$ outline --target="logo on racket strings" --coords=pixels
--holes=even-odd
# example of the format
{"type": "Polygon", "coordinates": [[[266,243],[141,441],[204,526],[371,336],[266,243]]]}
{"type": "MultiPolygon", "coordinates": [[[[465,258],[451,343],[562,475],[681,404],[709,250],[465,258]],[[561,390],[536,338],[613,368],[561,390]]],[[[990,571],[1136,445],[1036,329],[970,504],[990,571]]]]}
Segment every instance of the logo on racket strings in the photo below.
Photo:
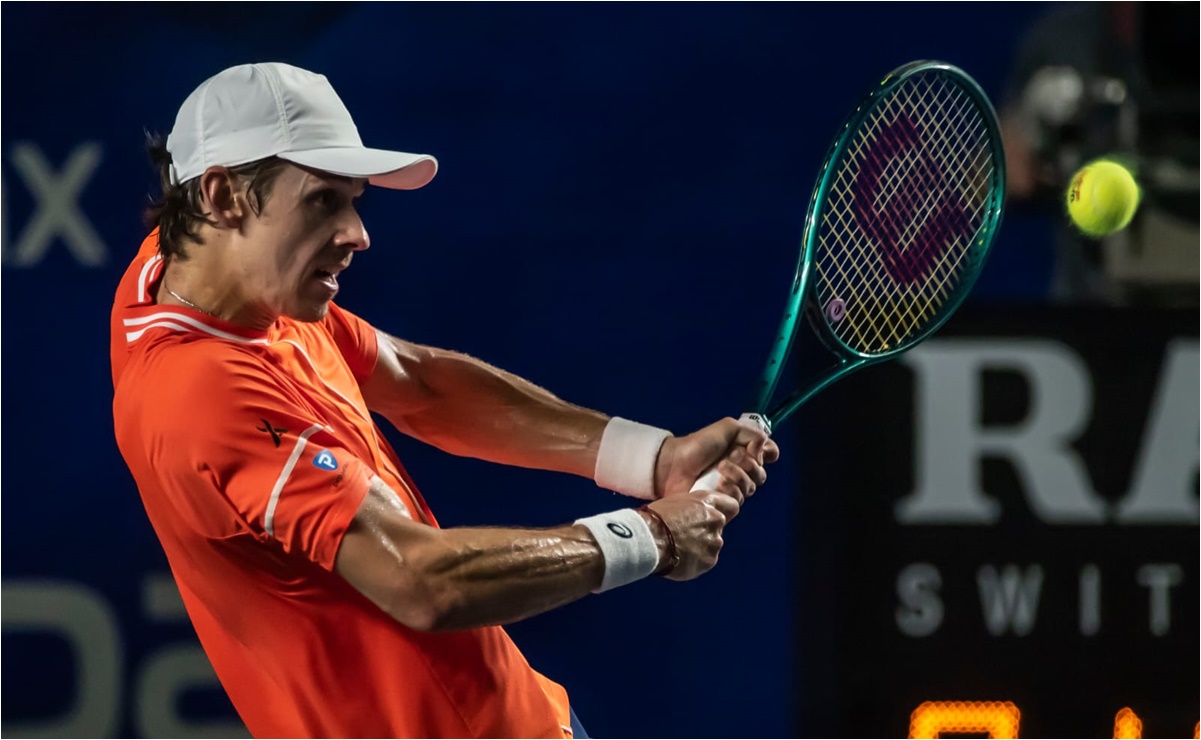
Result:
{"type": "Polygon", "coordinates": [[[884,268],[890,277],[898,283],[907,284],[924,280],[949,249],[970,239],[976,228],[958,193],[953,192],[946,179],[944,170],[923,145],[922,131],[903,111],[891,122],[878,129],[870,143],[857,155],[860,171],[853,189],[853,209],[859,226],[878,248],[884,268]]]}
{"type": "Polygon", "coordinates": [[[847,310],[845,302],[841,299],[836,297],[829,300],[826,305],[825,310],[826,315],[831,324],[836,324],[840,322],[845,318],[847,310]]]}

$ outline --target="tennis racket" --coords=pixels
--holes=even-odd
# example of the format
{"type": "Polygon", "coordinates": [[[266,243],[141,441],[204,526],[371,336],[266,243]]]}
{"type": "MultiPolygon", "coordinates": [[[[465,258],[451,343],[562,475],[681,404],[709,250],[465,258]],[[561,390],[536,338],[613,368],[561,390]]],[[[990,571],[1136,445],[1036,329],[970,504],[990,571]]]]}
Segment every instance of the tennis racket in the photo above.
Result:
{"type": "MultiPolygon", "coordinates": [[[[830,384],[858,369],[897,357],[930,336],[954,313],[974,285],[1001,224],[1005,186],[1004,153],[993,107],[978,84],[962,70],[940,61],[915,61],[890,72],[851,114],[829,151],[809,203],[796,272],[780,326],[761,376],[756,385],[750,410],[739,421],[768,432],[830,384]],[[825,368],[778,402],[773,403],[785,364],[802,323],[807,323],[831,357],[825,368]]],[[[713,468],[700,478],[692,490],[714,488],[720,478],[713,468]]]]}

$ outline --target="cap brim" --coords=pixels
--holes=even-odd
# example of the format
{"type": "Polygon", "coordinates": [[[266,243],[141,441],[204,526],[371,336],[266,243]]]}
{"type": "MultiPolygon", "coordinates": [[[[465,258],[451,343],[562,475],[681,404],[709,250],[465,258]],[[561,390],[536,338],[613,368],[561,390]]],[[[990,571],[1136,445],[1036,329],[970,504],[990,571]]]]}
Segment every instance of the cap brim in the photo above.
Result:
{"type": "Polygon", "coordinates": [[[437,160],[429,155],[364,148],[340,147],[281,153],[277,155],[282,159],[329,173],[346,177],[367,178],[372,185],[393,189],[415,190],[422,187],[431,181],[437,172],[437,160]]]}

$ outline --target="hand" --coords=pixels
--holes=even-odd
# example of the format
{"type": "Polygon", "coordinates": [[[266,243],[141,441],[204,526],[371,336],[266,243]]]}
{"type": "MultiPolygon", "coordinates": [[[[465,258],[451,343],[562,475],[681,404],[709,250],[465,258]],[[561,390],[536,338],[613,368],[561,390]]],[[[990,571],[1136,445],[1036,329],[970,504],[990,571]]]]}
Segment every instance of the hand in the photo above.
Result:
{"type": "Polygon", "coordinates": [[[656,463],[655,490],[657,498],[688,491],[704,472],[716,463],[722,480],[716,489],[735,498],[739,505],[766,481],[765,464],[775,462],[779,456],[779,447],[761,430],[746,427],[731,418],[726,418],[684,437],[668,438],[661,449],[656,463]]]}
{"type": "Polygon", "coordinates": [[[714,491],[697,491],[677,494],[648,504],[663,520],[662,524],[655,522],[654,518],[644,513],[659,545],[661,562],[669,556],[667,536],[661,531],[664,524],[670,529],[679,560],[678,565],[664,576],[671,580],[684,581],[696,578],[714,567],[723,544],[722,534],[725,527],[739,512],[741,506],[734,497],[714,491]]]}

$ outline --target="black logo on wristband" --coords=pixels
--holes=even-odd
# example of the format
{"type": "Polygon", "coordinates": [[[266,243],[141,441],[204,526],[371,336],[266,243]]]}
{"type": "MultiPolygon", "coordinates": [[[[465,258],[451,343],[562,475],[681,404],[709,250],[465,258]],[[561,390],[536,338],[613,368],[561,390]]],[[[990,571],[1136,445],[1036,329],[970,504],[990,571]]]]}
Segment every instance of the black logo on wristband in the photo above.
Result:
{"type": "Polygon", "coordinates": [[[628,539],[633,537],[633,532],[629,528],[622,524],[614,522],[607,523],[607,528],[613,533],[619,537],[628,539]]]}

